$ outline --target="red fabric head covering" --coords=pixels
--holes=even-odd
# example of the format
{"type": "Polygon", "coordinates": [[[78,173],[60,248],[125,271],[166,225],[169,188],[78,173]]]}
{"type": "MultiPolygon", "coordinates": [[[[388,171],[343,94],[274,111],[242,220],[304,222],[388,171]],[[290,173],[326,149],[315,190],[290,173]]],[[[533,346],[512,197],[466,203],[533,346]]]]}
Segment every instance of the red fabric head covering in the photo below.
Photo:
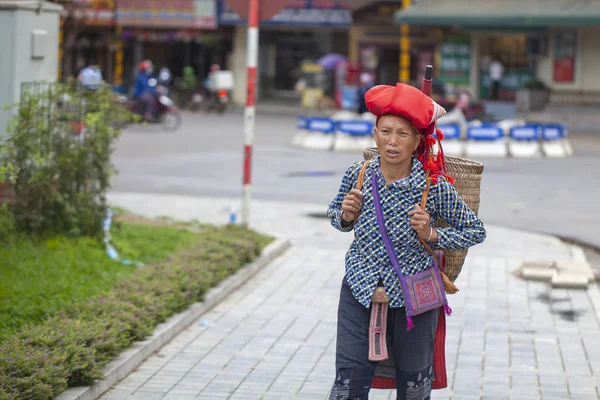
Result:
{"type": "Polygon", "coordinates": [[[454,182],[446,173],[443,151],[440,141],[444,139],[441,131],[435,129],[435,122],[442,116],[446,114],[446,110],[417,88],[398,82],[395,87],[386,85],[375,86],[366,92],[365,97],[366,105],[370,112],[377,117],[377,122],[383,115],[393,115],[403,117],[412,123],[419,132],[425,136],[414,155],[424,164],[424,169],[433,182],[437,182],[437,176],[444,175],[449,181],[454,182]],[[439,150],[436,159],[433,155],[433,146],[437,142],[433,135],[435,131],[439,150]]]}

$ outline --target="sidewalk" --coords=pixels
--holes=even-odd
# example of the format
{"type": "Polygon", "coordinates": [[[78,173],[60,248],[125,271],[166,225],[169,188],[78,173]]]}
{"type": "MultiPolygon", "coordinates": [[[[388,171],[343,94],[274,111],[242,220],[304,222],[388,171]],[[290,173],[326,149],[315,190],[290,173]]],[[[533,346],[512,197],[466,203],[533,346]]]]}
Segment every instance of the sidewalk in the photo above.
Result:
{"type": "MultiPolygon", "coordinates": [[[[253,228],[268,232],[279,232],[290,236],[295,245],[289,252],[266,268],[247,284],[143,364],[139,369],[103,396],[103,400],[145,399],[277,399],[326,399],[334,377],[335,323],[338,293],[343,273],[344,255],[352,236],[335,231],[325,219],[307,217],[309,213],[323,214],[327,206],[257,201],[253,203],[253,228]]],[[[510,273],[524,260],[568,260],[573,258],[572,249],[555,238],[487,225],[488,239],[483,245],[473,248],[457,284],[462,291],[449,298],[455,313],[448,320],[447,358],[451,388],[434,393],[433,399],[573,399],[577,400],[598,399],[600,368],[600,292],[595,284],[588,291],[552,290],[546,283],[521,281],[510,273]]],[[[150,216],[168,216],[180,219],[194,219],[214,223],[224,223],[229,219],[223,208],[239,202],[235,200],[112,193],[110,199],[114,204],[150,216]]],[[[395,399],[394,391],[372,391],[371,399],[395,399]]]]}

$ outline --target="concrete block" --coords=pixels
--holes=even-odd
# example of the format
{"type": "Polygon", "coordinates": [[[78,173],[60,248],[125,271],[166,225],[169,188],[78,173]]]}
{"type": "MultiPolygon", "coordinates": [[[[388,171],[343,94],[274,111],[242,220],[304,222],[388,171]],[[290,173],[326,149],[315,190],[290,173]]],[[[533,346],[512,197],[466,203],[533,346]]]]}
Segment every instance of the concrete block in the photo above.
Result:
{"type": "Polygon", "coordinates": [[[553,141],[551,142],[542,142],[542,151],[545,156],[551,158],[564,158],[567,154],[563,145],[560,141],[553,141]]]}
{"type": "Polygon", "coordinates": [[[557,273],[557,271],[553,269],[534,268],[528,267],[527,268],[523,268],[522,273],[522,277],[527,280],[548,281],[552,280],[557,273]]]}
{"type": "Polygon", "coordinates": [[[510,140],[508,144],[508,151],[510,156],[516,158],[540,158],[542,155],[540,142],[536,141],[527,142],[523,141],[514,141],[510,140]]]}
{"type": "Polygon", "coordinates": [[[450,156],[461,157],[465,155],[465,147],[466,143],[461,140],[444,140],[442,143],[443,149],[445,154],[450,156]]]}
{"type": "Polygon", "coordinates": [[[333,134],[323,133],[309,132],[306,136],[304,140],[303,148],[313,150],[330,150],[333,148],[335,137],[333,134]]]}
{"type": "Polygon", "coordinates": [[[333,147],[333,151],[340,152],[346,152],[361,151],[365,147],[359,147],[358,141],[353,137],[349,135],[341,133],[337,133],[334,140],[333,147]]]}
{"type": "Polygon", "coordinates": [[[587,289],[589,282],[588,277],[578,274],[561,273],[554,276],[551,281],[553,287],[556,288],[581,289],[587,289]]]}
{"type": "Polygon", "coordinates": [[[588,280],[592,281],[596,278],[593,270],[590,265],[587,261],[567,260],[560,260],[555,262],[555,267],[559,272],[561,274],[565,273],[575,275],[580,275],[585,276],[588,280]]]}
{"type": "Polygon", "coordinates": [[[561,142],[564,148],[566,156],[570,156],[569,157],[574,155],[574,151],[570,141],[569,139],[563,139],[561,142]]]}
{"type": "Polygon", "coordinates": [[[527,268],[531,269],[535,268],[538,269],[549,269],[554,268],[555,262],[553,261],[541,260],[539,261],[526,261],[522,263],[520,268],[523,269],[527,268]]]}
{"type": "Polygon", "coordinates": [[[508,155],[508,149],[507,144],[505,139],[497,139],[499,140],[487,141],[467,141],[465,147],[465,155],[468,157],[491,157],[506,158],[508,155]]]}
{"type": "Polygon", "coordinates": [[[292,140],[292,146],[296,147],[303,148],[304,146],[305,141],[308,134],[308,131],[304,130],[298,130],[296,134],[294,136],[292,140]]]}

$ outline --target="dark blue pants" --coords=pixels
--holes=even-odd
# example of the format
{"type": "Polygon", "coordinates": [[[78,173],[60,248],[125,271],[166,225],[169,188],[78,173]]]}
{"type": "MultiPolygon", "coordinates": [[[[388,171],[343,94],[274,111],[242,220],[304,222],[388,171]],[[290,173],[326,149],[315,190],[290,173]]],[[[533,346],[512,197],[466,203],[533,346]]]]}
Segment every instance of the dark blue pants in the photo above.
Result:
{"type": "MultiPolygon", "coordinates": [[[[397,387],[397,400],[430,400],[433,375],[433,363],[434,341],[439,311],[435,310],[413,317],[414,328],[407,332],[407,326],[405,308],[390,308],[388,312],[388,332],[387,339],[392,348],[391,356],[394,362],[397,387]]],[[[338,311],[336,361],[336,379],[329,400],[367,400],[377,363],[369,361],[368,334],[370,319],[370,310],[361,305],[354,297],[345,279],[342,284],[338,311]]]]}

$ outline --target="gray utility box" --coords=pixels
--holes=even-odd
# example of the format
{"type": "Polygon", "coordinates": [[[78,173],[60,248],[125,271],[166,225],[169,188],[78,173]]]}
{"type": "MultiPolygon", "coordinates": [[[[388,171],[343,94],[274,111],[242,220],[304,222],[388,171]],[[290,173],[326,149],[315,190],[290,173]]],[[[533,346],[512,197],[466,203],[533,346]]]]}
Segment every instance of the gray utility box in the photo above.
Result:
{"type": "Polygon", "coordinates": [[[5,110],[3,106],[16,104],[20,99],[22,82],[40,81],[53,82],[57,80],[58,68],[60,15],[63,6],[41,0],[0,0],[0,137],[6,135],[6,129],[14,110],[5,110]]]}

